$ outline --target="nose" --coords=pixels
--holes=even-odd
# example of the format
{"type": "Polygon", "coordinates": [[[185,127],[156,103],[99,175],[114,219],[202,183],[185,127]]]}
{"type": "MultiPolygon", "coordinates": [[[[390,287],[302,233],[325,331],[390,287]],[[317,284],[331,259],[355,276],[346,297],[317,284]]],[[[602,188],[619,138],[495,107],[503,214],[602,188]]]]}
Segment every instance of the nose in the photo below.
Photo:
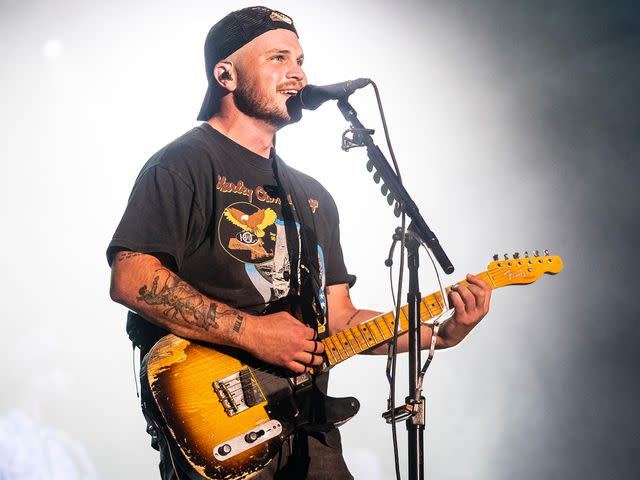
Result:
{"type": "Polygon", "coordinates": [[[288,71],[287,78],[296,80],[304,85],[307,83],[306,78],[304,71],[300,65],[296,62],[292,62],[292,66],[288,71]]]}

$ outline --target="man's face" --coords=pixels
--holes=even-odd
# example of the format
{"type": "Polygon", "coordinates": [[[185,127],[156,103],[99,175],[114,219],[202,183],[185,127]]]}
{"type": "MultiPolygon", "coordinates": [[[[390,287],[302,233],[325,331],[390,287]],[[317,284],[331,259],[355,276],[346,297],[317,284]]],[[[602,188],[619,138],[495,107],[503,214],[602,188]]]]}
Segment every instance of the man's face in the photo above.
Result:
{"type": "Polygon", "coordinates": [[[288,107],[287,101],[306,85],[306,77],[301,67],[304,59],[302,49],[295,34],[289,30],[278,29],[266,32],[255,39],[240,50],[236,63],[237,87],[233,94],[234,101],[237,108],[246,115],[263,120],[278,128],[299,120],[301,116],[301,109],[288,107]]]}

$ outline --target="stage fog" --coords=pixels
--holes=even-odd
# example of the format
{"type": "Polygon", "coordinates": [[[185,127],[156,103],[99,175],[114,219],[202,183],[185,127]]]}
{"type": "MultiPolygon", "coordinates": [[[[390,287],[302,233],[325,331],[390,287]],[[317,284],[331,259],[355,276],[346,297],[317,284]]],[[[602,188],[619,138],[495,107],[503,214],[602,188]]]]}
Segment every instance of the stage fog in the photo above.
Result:
{"type": "MultiPolygon", "coordinates": [[[[276,1],[268,5],[293,16],[305,53],[308,82],[320,85],[361,77],[371,77],[379,86],[395,152],[407,188],[456,267],[447,284],[484,269],[493,255],[546,249],[564,259],[564,271],[524,287],[495,290],[490,314],[460,346],[437,353],[424,383],[427,401],[426,468],[427,478],[468,479],[608,478],[635,479],[640,475],[637,357],[640,338],[634,274],[638,203],[638,104],[640,29],[636,3],[451,1],[331,2],[276,1]]],[[[137,172],[152,153],[193,126],[206,86],[202,48],[207,29],[227,12],[251,3],[140,1],[134,2],[0,1],[2,131],[0,203],[4,222],[1,289],[3,384],[0,399],[0,478],[96,479],[157,478],[157,453],[150,448],[136,393],[132,349],[124,330],[126,310],[109,299],[109,272],[104,251],[121,216],[137,172]]],[[[332,194],[339,208],[342,244],[348,270],[358,277],[351,294],[355,305],[388,312],[392,303],[385,260],[395,226],[400,225],[367,170],[364,149],[340,150],[342,132],[349,127],[332,101],[277,134],[278,152],[289,164],[319,179],[332,194]]],[[[391,431],[380,415],[388,407],[384,357],[352,359],[332,372],[330,394],[359,397],[362,411],[341,429],[347,463],[357,479],[382,480],[394,478],[391,431]]],[[[376,130],[375,141],[387,152],[372,89],[366,88],[350,97],[363,123],[376,130]]],[[[429,260],[422,256],[421,288],[424,295],[438,288],[429,260]]],[[[398,371],[398,399],[406,395],[405,357],[398,371]]],[[[406,429],[397,425],[404,479],[406,429]]]]}

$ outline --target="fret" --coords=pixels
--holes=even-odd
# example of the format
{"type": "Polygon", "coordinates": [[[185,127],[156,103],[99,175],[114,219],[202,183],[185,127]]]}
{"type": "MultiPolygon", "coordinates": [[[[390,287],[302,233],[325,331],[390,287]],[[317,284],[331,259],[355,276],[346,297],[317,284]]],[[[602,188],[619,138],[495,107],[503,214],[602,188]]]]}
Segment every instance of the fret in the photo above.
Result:
{"type": "Polygon", "coordinates": [[[375,320],[378,327],[383,335],[384,338],[387,339],[391,338],[393,336],[393,332],[389,327],[385,320],[384,319],[384,315],[377,317],[375,320]],[[383,325],[386,327],[389,332],[388,336],[385,334],[380,326],[381,320],[383,321],[383,325]]]}
{"type": "Polygon", "coordinates": [[[335,355],[332,351],[331,347],[329,345],[328,339],[321,340],[325,347],[325,354],[331,365],[333,365],[338,362],[337,361],[335,355]]]}
{"type": "Polygon", "coordinates": [[[380,342],[381,343],[387,340],[387,338],[384,334],[377,321],[377,317],[373,319],[372,320],[372,324],[375,325],[382,339],[380,342]]]}
{"type": "Polygon", "coordinates": [[[491,275],[489,271],[487,271],[477,275],[491,285],[492,289],[493,289],[497,288],[491,275]]]}
{"type": "Polygon", "coordinates": [[[366,350],[371,346],[366,337],[363,333],[360,324],[353,326],[353,329],[355,329],[359,335],[362,342],[365,346],[362,350],[366,350]]]}
{"type": "Polygon", "coordinates": [[[350,346],[354,352],[354,354],[359,354],[362,350],[359,346],[359,344],[353,333],[350,328],[346,328],[343,332],[350,346]]]}
{"type": "Polygon", "coordinates": [[[384,324],[386,325],[389,330],[389,338],[393,338],[393,329],[387,320],[387,315],[385,312],[385,314],[381,316],[382,320],[384,320],[384,324]]]}
{"type": "MultiPolygon", "coordinates": [[[[363,333],[362,332],[362,324],[358,324],[357,327],[361,334],[363,338],[366,343],[368,348],[372,347],[371,346],[371,345],[367,339],[367,336],[363,333]]],[[[366,326],[365,325],[365,330],[367,330],[366,326]]]]}
{"type": "Polygon", "coordinates": [[[365,350],[365,348],[361,346],[360,342],[356,336],[354,332],[353,327],[351,327],[346,330],[348,338],[352,346],[353,345],[357,351],[356,353],[360,353],[365,350]],[[355,345],[354,343],[355,340],[355,345]]]}
{"type": "Polygon", "coordinates": [[[371,337],[373,337],[374,345],[377,345],[382,342],[382,340],[378,340],[376,337],[374,330],[371,328],[371,324],[374,323],[370,320],[366,322],[365,322],[364,326],[365,325],[369,332],[371,337]]]}
{"type": "Polygon", "coordinates": [[[336,346],[336,347],[340,354],[342,360],[345,360],[351,357],[351,356],[344,346],[338,332],[334,335],[333,336],[333,341],[336,346]]]}
{"type": "Polygon", "coordinates": [[[344,337],[343,348],[344,348],[348,358],[356,354],[347,337],[344,331],[343,332],[338,332],[337,335],[340,340],[340,333],[342,333],[343,337],[344,337]],[[348,345],[353,353],[349,354],[348,350],[344,347],[348,345]]]}
{"type": "Polygon", "coordinates": [[[436,301],[437,301],[440,312],[438,312],[438,314],[442,313],[445,309],[445,305],[443,301],[441,304],[442,295],[439,293],[441,292],[436,292],[434,295],[436,301]]]}
{"type": "Polygon", "coordinates": [[[432,300],[434,300],[433,295],[429,295],[431,296],[426,297],[423,299],[423,303],[425,303],[430,316],[434,318],[439,314],[436,309],[436,313],[434,314],[431,309],[436,307],[432,300]]]}
{"type": "Polygon", "coordinates": [[[420,321],[421,323],[425,323],[432,319],[429,312],[424,309],[421,309],[420,312],[420,321]]]}
{"type": "Polygon", "coordinates": [[[344,359],[342,354],[336,344],[335,339],[334,340],[335,335],[333,336],[327,337],[326,341],[331,341],[332,345],[332,350],[334,353],[335,354],[336,351],[339,357],[339,362],[343,361],[344,359]]]}
{"type": "Polygon", "coordinates": [[[427,297],[423,297],[421,300],[421,302],[423,306],[431,319],[435,317],[432,315],[427,302],[425,301],[427,297]]]}
{"type": "MultiPolygon", "coordinates": [[[[390,331],[392,336],[393,336],[394,331],[394,327],[393,326],[395,322],[395,318],[390,314],[392,313],[388,313],[384,315],[383,316],[383,320],[384,318],[386,324],[390,331]],[[391,319],[391,323],[387,320],[387,316],[391,319]]],[[[398,333],[401,333],[400,325],[399,324],[398,333]]]]}
{"type": "Polygon", "coordinates": [[[408,310],[406,305],[400,309],[400,312],[403,317],[404,315],[404,324],[401,317],[401,319],[400,319],[403,330],[408,330],[409,328],[408,315],[408,310]]]}
{"type": "Polygon", "coordinates": [[[356,327],[352,327],[348,329],[352,334],[357,343],[360,350],[360,352],[364,351],[365,349],[360,343],[354,330],[352,330],[356,327]]]}

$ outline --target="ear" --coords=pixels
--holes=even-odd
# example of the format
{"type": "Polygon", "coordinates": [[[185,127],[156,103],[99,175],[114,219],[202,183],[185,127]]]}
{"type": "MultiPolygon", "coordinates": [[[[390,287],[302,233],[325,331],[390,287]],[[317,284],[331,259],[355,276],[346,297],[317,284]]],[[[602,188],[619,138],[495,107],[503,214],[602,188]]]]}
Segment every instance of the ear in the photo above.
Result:
{"type": "Polygon", "coordinates": [[[214,77],[218,83],[220,85],[226,90],[231,92],[235,90],[237,85],[237,79],[234,67],[232,62],[226,60],[217,63],[214,68],[214,72],[213,73],[214,77]]]}

